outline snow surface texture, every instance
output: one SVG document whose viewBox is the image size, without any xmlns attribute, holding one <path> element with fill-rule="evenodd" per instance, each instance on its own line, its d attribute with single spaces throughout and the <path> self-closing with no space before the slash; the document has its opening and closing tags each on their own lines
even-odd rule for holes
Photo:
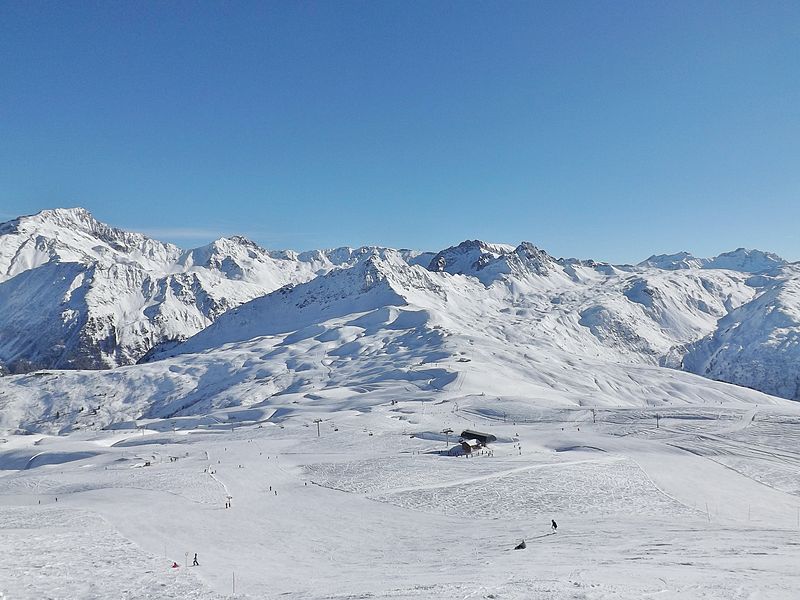
<svg viewBox="0 0 800 600">
<path fill-rule="evenodd" d="M 76 432 L 68 436 L 8 435 L 0 443 L 0 525 L 5 559 L 0 574 L 0 597 L 17 600 L 72 600 L 184 598 L 202 599 L 487 598 L 568 600 L 737 599 L 792 600 L 799 586 L 800 540 L 797 443 L 800 406 L 784 400 L 756 409 L 754 405 L 600 409 L 564 408 L 478 396 L 444 402 L 420 397 L 334 412 L 312 402 L 295 405 L 291 417 L 273 412 L 265 422 L 256 411 L 217 413 L 221 427 L 196 421 L 142 421 L 108 431 Z M 437 433 L 447 426 L 457 433 L 467 426 L 492 432 L 499 440 L 474 458 L 452 455 L 456 437 Z M 794 473 L 794 485 L 783 489 L 770 473 Z M 551 518 L 559 523 L 558 533 L 550 532 Z M 201 566 L 189 566 L 196 552 Z M 526 550 L 512 550 L 524 539 Z"/>
<path fill-rule="evenodd" d="M 711 377 L 774 385 L 797 376 L 797 268 L 767 254 L 737 251 L 724 257 L 725 270 L 683 255 L 649 259 L 673 266 L 620 266 L 551 257 L 527 242 L 515 247 L 471 241 L 433 255 L 377 248 L 305 254 L 269 253 L 238 239 L 232 246 L 250 250 L 228 263 L 214 248 L 187 252 L 100 225 L 83 211 L 53 211 L 0 226 L 3 307 L 2 351 L 42 359 L 52 345 L 66 363 L 81 353 L 117 364 L 125 322 L 151 332 L 146 362 L 103 371 L 51 369 L 0 377 L 0 532 L 6 559 L 0 572 L 1 600 L 140 598 L 321 598 L 694 599 L 794 599 L 800 584 L 800 455 L 797 451 L 800 404 L 662 365 L 672 363 Z M 218 290 L 269 288 L 275 271 L 299 279 L 265 295 L 259 291 L 193 329 L 182 322 L 184 342 L 170 345 L 146 327 L 177 327 L 171 315 L 198 312 L 200 304 L 184 295 L 146 296 L 125 304 L 130 281 L 162 282 L 174 292 L 174 276 L 196 276 L 211 297 Z M 492 432 L 499 441 L 470 458 L 458 455 L 457 437 L 465 427 Z M 90 336 L 85 329 L 48 328 L 73 309 L 76 320 L 114 329 L 114 339 Z M 58 234 L 39 244 L 29 219 L 68 222 Z M 785 357 L 784 373 L 764 371 Z M 285 267 L 272 272 L 265 257 Z M 187 567 L 196 551 L 201 566 Z"/>
</svg>

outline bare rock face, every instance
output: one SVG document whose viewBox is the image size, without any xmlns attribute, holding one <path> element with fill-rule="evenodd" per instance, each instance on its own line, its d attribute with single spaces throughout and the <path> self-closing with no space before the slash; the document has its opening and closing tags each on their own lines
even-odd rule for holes
<svg viewBox="0 0 800 600">
<path fill-rule="evenodd" d="M 441 251 L 434 256 L 429 264 L 428 269 L 432 271 L 454 274 L 475 275 L 491 262 L 513 251 L 513 246 L 486 243 L 479 240 L 466 240 L 458 245 Z"/>
</svg>

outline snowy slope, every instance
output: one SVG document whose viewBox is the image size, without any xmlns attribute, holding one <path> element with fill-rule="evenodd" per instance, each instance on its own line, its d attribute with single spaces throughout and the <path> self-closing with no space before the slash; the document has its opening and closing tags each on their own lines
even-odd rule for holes
<svg viewBox="0 0 800 600">
<path fill-rule="evenodd" d="M 718 319 L 754 296 L 754 289 L 746 284 L 747 276 L 729 271 L 696 271 L 678 273 L 656 270 L 618 271 L 602 265 L 559 262 L 527 242 L 501 253 L 487 251 L 480 243 L 468 242 L 438 255 L 432 261 L 433 272 L 408 263 L 394 251 L 382 250 L 354 269 L 334 272 L 311 282 L 261 298 L 220 317 L 219 321 L 174 351 L 187 353 L 211 349 L 223 344 L 304 327 L 313 319 L 324 319 L 331 300 L 342 301 L 338 311 L 358 312 L 357 303 L 368 286 L 362 285 L 367 264 L 373 271 L 373 280 L 382 281 L 408 304 L 417 304 L 433 322 L 463 330 L 465 334 L 496 336 L 501 342 L 510 336 L 522 343 L 563 349 L 575 354 L 619 361 L 656 364 L 673 349 L 698 340 L 713 330 Z M 455 274 L 438 270 L 452 267 Z M 276 328 L 276 315 L 280 315 L 281 325 Z"/>
<path fill-rule="evenodd" d="M 775 277 L 758 279 L 764 290 L 755 300 L 734 310 L 722 319 L 713 333 L 693 345 L 683 360 L 683 367 L 692 372 L 764 391 L 782 397 L 800 400 L 800 265 L 783 267 Z"/>
<path fill-rule="evenodd" d="M 134 599 L 252 600 L 268 598 L 410 600 L 437 598 L 502 598 L 507 600 L 794 599 L 799 585 L 797 529 L 798 405 L 786 402 L 760 407 L 721 405 L 717 398 L 697 399 L 689 406 L 587 409 L 481 396 L 442 401 L 419 394 L 336 409 L 333 401 L 292 396 L 277 411 L 229 409 L 206 417 L 131 422 L 110 430 L 75 432 L 69 436 L 7 435 L 0 439 L 0 529 L 4 552 L 0 596 L 17 600 L 60 598 L 73 600 Z M 453 454 L 458 434 L 466 427 L 492 432 L 499 440 L 470 458 Z M 678 372 L 684 382 L 704 380 Z M 455 431 L 449 438 L 440 433 L 445 426 Z M 513 550 L 524 539 L 525 550 Z"/>
</svg>

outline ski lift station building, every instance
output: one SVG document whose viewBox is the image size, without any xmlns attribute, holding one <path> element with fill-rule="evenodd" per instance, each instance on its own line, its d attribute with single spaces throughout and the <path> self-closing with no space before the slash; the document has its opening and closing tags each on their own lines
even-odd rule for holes
<svg viewBox="0 0 800 600">
<path fill-rule="evenodd" d="M 462 439 L 466 441 L 473 440 L 479 442 L 481 446 L 485 446 L 488 444 L 497 440 L 496 436 L 490 434 L 467 429 L 467 430 L 462 431 L 460 435 Z"/>
</svg>

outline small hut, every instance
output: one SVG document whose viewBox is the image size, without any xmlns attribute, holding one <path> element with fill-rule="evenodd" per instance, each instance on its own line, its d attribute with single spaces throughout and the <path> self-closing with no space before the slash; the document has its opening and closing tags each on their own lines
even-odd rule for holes
<svg viewBox="0 0 800 600">
<path fill-rule="evenodd" d="M 461 441 L 461 447 L 463 454 L 471 454 L 474 452 L 479 450 L 482 446 L 481 442 L 475 439 L 468 439 Z"/>
</svg>

